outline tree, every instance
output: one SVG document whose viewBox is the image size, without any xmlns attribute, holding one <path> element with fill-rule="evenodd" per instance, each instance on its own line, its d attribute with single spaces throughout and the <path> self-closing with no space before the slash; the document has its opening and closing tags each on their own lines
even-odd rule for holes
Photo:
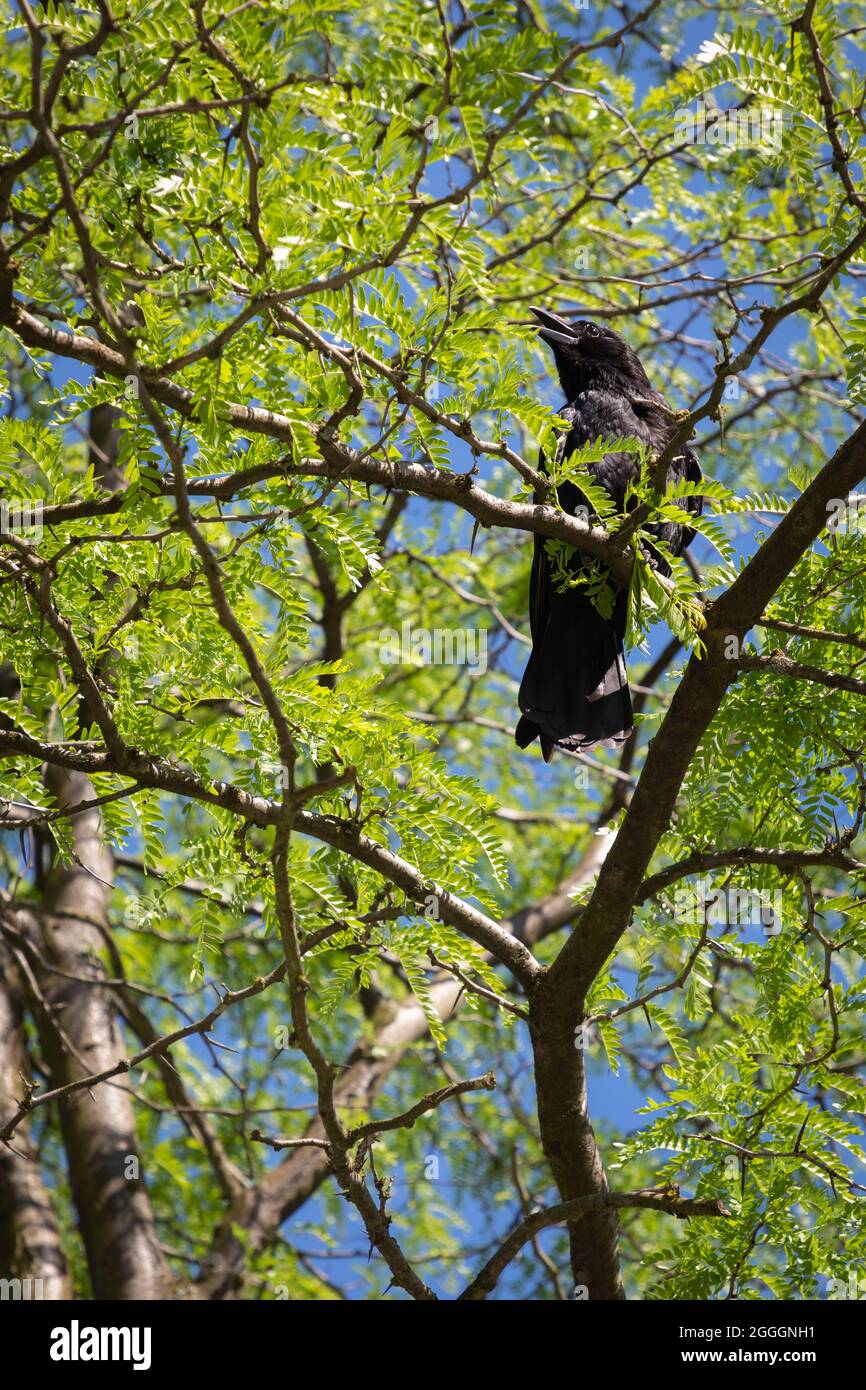
<svg viewBox="0 0 866 1390">
<path fill-rule="evenodd" d="M 319 6 L 304 0 L 74 5 L 21 1 L 11 20 L 2 105 L 0 321 L 10 370 L 2 436 L 2 923 L 0 927 L 0 1276 L 42 1279 L 45 1297 L 148 1298 L 378 1297 L 801 1298 L 846 1284 L 864 1257 L 860 1175 L 863 1045 L 866 574 L 857 490 L 866 475 L 866 320 L 857 305 L 866 222 L 856 151 L 864 130 L 855 5 L 771 0 L 742 17 L 703 1 L 588 8 L 547 0 L 489 6 L 422 0 Z M 580 550 L 599 603 L 627 584 L 638 729 L 623 750 L 541 761 L 512 745 L 533 533 L 560 559 Z M 558 392 L 527 312 L 533 302 L 612 323 L 681 413 L 667 457 L 645 457 L 629 518 L 564 515 L 537 456 L 555 457 Z M 663 493 L 668 460 L 693 436 L 706 476 L 696 560 L 659 576 L 640 542 L 648 521 L 679 518 L 689 486 Z M 625 1126 L 603 1112 L 631 1083 L 646 1103 Z M 581 479 L 602 442 L 567 460 Z"/>
</svg>

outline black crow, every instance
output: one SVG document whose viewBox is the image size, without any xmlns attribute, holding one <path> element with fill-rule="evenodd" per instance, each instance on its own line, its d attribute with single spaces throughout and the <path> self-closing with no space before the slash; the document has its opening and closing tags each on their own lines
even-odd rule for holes
<svg viewBox="0 0 866 1390">
<path fill-rule="evenodd" d="M 535 535 L 530 587 L 530 622 L 533 647 L 519 690 L 520 719 L 514 736 L 521 749 L 538 737 L 545 762 L 550 760 L 555 746 L 578 752 L 599 744 L 612 747 L 622 744 L 632 731 L 633 717 L 623 648 L 627 610 L 627 592 L 620 588 L 610 618 L 603 617 L 581 586 L 557 592 L 543 536 Z M 533 308 L 541 339 L 551 347 L 567 404 L 559 413 L 571 425 L 562 445 L 564 458 L 596 439 L 638 438 L 658 453 L 669 443 L 676 423 L 662 395 L 653 389 L 636 353 L 611 328 L 584 321 L 571 322 L 540 308 Z M 624 509 L 627 484 L 639 474 L 640 460 L 634 455 L 616 451 L 587 466 L 595 481 L 604 487 L 620 512 Z M 690 544 L 696 532 L 689 526 L 666 522 L 645 528 L 665 542 L 676 556 Z M 685 477 L 698 482 L 703 476 L 695 454 L 687 447 L 674 460 L 668 472 L 668 484 Z M 560 503 L 569 515 L 588 505 L 577 484 L 564 481 L 557 490 Z M 682 509 L 699 515 L 701 498 L 683 498 Z M 576 551 L 570 565 L 576 574 L 585 563 Z M 662 572 L 669 568 L 657 553 L 653 561 Z"/>
</svg>

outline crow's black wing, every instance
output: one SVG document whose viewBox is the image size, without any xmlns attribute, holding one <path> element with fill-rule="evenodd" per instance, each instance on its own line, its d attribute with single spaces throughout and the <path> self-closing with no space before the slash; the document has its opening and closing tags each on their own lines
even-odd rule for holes
<svg viewBox="0 0 866 1390">
<path fill-rule="evenodd" d="M 551 564 L 545 549 L 546 537 L 537 533 L 533 537 L 533 556 L 530 579 L 530 591 L 529 610 L 531 636 L 534 644 L 540 644 L 548 622 L 550 608 L 549 601 L 551 585 Z M 574 446 L 569 447 L 571 432 L 561 438 L 557 447 L 557 457 L 569 454 Z M 569 508 L 568 497 L 563 497 L 564 489 L 558 489 L 559 504 L 574 514 L 574 503 Z M 561 417 L 571 422 L 575 416 L 572 407 L 566 406 L 559 411 Z M 547 461 L 543 451 L 539 455 L 539 471 L 547 472 Z M 533 501 L 539 503 L 543 500 L 537 492 Z M 569 488 L 570 493 L 575 493 L 575 489 Z"/>
<path fill-rule="evenodd" d="M 682 463 L 677 460 L 670 471 L 669 478 L 677 481 L 684 476 L 688 482 L 699 483 L 703 476 L 698 459 L 692 449 L 685 448 Z M 696 534 L 692 527 L 669 524 L 659 530 L 661 534 L 668 530 L 670 535 L 664 535 L 675 555 L 680 555 L 692 542 Z M 699 494 L 682 498 L 681 509 L 699 517 L 702 512 L 704 499 Z"/>
<path fill-rule="evenodd" d="M 630 733 L 633 721 L 623 649 L 626 620 L 626 593 L 619 592 L 613 614 L 603 617 L 580 587 L 555 590 L 545 537 L 536 535 L 534 543 L 530 588 L 530 617 L 532 652 L 522 679 L 518 699 L 521 716 L 514 735 L 519 747 L 526 747 L 538 736 L 546 762 L 556 746 L 575 750 L 600 744 L 619 746 Z M 604 389 L 584 391 L 561 413 L 572 427 L 559 442 L 556 458 L 567 458 L 582 445 L 601 438 L 616 439 L 639 433 L 640 426 L 624 398 Z M 617 509 L 621 509 L 628 481 L 636 469 L 634 456 L 614 451 L 587 467 L 591 477 L 608 491 Z M 596 514 L 578 479 L 559 482 L 557 495 L 560 506 L 571 516 L 584 507 L 590 519 Z M 575 549 L 566 563 L 576 576 L 587 560 Z"/>
<path fill-rule="evenodd" d="M 565 455 L 569 456 L 577 448 L 601 438 L 608 440 L 635 438 L 650 446 L 656 445 L 649 423 L 639 416 L 627 396 L 608 389 L 592 388 L 580 393 L 572 404 L 572 427 L 566 440 Z M 611 497 L 618 510 L 623 510 L 628 483 L 639 475 L 639 464 L 635 455 L 621 452 L 606 453 L 600 462 L 588 464 L 590 472 Z M 561 490 L 561 495 L 571 485 L 567 484 Z"/>
<path fill-rule="evenodd" d="M 634 411 L 627 397 L 608 390 L 590 388 L 558 413 L 572 426 L 560 443 L 560 456 L 567 458 L 578 448 L 599 438 L 637 437 L 648 443 L 652 442 L 648 425 Z M 546 538 L 537 534 L 534 538 L 533 557 L 530 581 L 530 626 L 533 643 L 539 643 L 546 629 L 550 611 L 551 563 L 545 549 Z M 589 471 L 608 492 L 620 510 L 629 480 L 637 474 L 637 464 L 634 455 L 617 452 L 605 455 L 599 463 L 589 465 Z M 579 507 L 587 507 L 587 500 L 577 484 L 565 482 L 558 489 L 559 503 L 568 514 L 574 515 Z M 576 569 L 583 562 L 576 552 L 573 562 Z M 547 471 L 543 454 L 539 463 L 541 471 Z"/>
<path fill-rule="evenodd" d="M 549 614 L 550 570 L 550 562 L 545 552 L 545 536 L 534 534 L 533 556 L 530 579 L 530 593 L 529 612 L 531 636 L 534 644 L 539 643 L 545 630 Z"/>
</svg>

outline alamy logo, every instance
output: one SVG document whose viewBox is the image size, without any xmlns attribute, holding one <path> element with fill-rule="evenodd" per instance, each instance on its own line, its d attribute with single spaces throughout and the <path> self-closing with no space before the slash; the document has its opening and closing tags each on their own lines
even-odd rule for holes
<svg viewBox="0 0 866 1390">
<path fill-rule="evenodd" d="M 826 1287 L 826 1297 L 831 1299 L 854 1300 L 863 1301 L 866 1297 L 866 1278 L 858 1279 L 857 1273 L 852 1270 L 847 1281 L 836 1278 L 829 1278 Z"/>
<path fill-rule="evenodd" d="M 383 629 L 379 635 L 379 657 L 382 664 L 407 665 L 464 665 L 483 674 L 487 668 L 487 629 L 437 629 L 413 628 L 409 620 L 404 620 L 399 633 L 394 629 Z"/>
<path fill-rule="evenodd" d="M 705 924 L 727 926 L 761 926 L 767 936 L 776 936 L 781 932 L 783 917 L 783 894 L 781 890 L 762 894 L 753 889 L 741 889 L 733 887 L 714 887 L 709 880 L 701 879 L 695 885 L 681 886 L 675 891 L 674 918 L 680 922 L 700 926 Z"/>
<path fill-rule="evenodd" d="M 33 534 L 36 540 L 42 539 L 43 529 L 43 502 L 38 499 L 19 499 L 11 501 L 0 501 L 0 535 L 20 535 Z"/>
<path fill-rule="evenodd" d="M 4 1278 L 0 1279 L 0 1301 L 12 1300 L 17 1301 L 41 1300 L 44 1296 L 43 1288 L 44 1282 L 42 1278 L 15 1278 L 10 1279 Z"/>
<path fill-rule="evenodd" d="M 866 533 L 866 494 L 851 493 L 847 498 L 832 498 L 827 501 L 827 529 L 831 534 Z"/>
<path fill-rule="evenodd" d="M 52 1330 L 51 1337 L 50 1358 L 55 1361 L 132 1361 L 134 1370 L 148 1370 L 151 1365 L 151 1342 L 152 1330 L 148 1327 L 104 1327 L 80 1326 L 78 1320 L 72 1320 L 70 1327 L 57 1327 Z"/>
<path fill-rule="evenodd" d="M 723 146 L 729 148 L 756 148 L 778 152 L 782 149 L 783 121 L 781 112 L 775 107 L 755 106 L 739 110 L 725 110 L 709 109 L 701 98 L 695 105 L 695 110 L 681 109 L 675 115 L 675 134 L 677 139 L 687 144 Z"/>
</svg>

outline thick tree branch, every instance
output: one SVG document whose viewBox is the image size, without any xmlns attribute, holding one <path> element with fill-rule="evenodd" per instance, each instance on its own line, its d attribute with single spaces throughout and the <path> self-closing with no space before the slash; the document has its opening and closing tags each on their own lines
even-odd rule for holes
<svg viewBox="0 0 866 1390">
<path fill-rule="evenodd" d="M 726 593 L 709 609 L 704 659 L 692 657 L 658 733 L 651 742 L 644 767 L 621 826 L 577 926 L 530 999 L 540 1127 L 544 1150 L 564 1200 L 608 1188 L 589 1117 L 583 1052 L 575 1043 L 588 989 L 627 928 L 648 864 L 669 822 L 685 773 L 737 670 L 737 661 L 728 657 L 731 638 L 735 652 L 801 556 L 822 532 L 831 498 L 847 496 L 866 475 L 866 425 L 860 426 L 816 477 Z M 615 1213 L 602 1209 L 570 1229 L 574 1280 L 588 1285 L 592 1297 L 622 1298 Z"/>
<path fill-rule="evenodd" d="M 833 689 L 841 690 L 862 696 L 866 694 L 866 682 L 844 674 L 832 672 L 793 660 L 780 651 L 765 655 L 745 655 L 739 658 L 737 664 L 740 670 L 777 675 L 797 680 L 809 682 Z"/>
<path fill-rule="evenodd" d="M 719 1199 L 689 1199 L 681 1197 L 677 1189 L 648 1190 L 635 1192 L 592 1194 L 572 1199 L 531 1215 L 514 1230 L 458 1298 L 463 1301 L 484 1300 L 495 1288 L 501 1275 L 527 1242 L 541 1230 L 568 1222 L 575 1225 L 592 1213 L 603 1209 L 622 1210 L 632 1208 L 643 1208 L 662 1212 L 683 1220 L 707 1217 L 728 1218 L 731 1214 Z"/>
</svg>

